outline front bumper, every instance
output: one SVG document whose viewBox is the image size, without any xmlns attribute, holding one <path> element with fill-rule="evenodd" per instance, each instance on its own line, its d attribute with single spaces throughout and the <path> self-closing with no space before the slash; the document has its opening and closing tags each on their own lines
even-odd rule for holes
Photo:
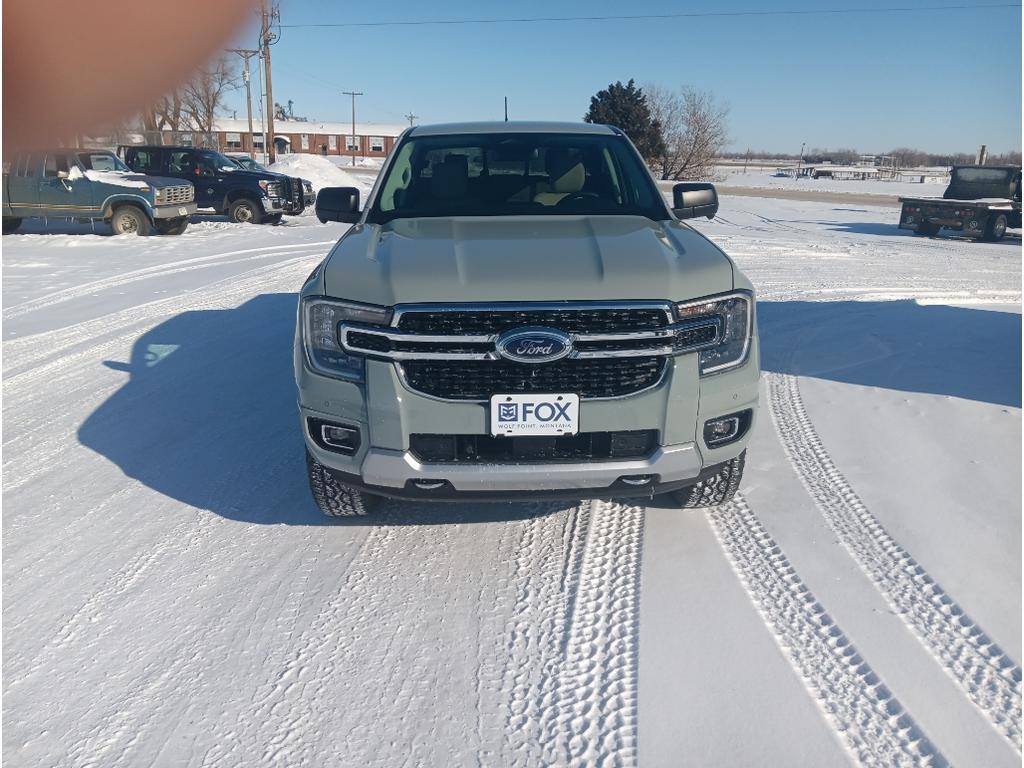
<svg viewBox="0 0 1024 768">
<path fill-rule="evenodd" d="M 489 404 L 439 400 L 407 389 L 391 362 L 368 360 L 365 383 L 358 384 L 324 377 L 309 371 L 301 346 L 296 346 L 295 357 L 301 422 L 307 450 L 343 483 L 380 495 L 440 500 L 528 497 L 606 497 L 649 496 L 693 484 L 713 468 L 743 452 L 757 419 L 759 365 L 757 336 L 753 337 L 749 360 L 737 369 L 705 377 L 698 376 L 696 354 L 675 357 L 665 378 L 651 390 L 620 398 L 580 401 L 580 430 L 586 432 L 648 429 L 658 431 L 659 445 L 648 458 L 527 463 L 480 462 L 422 462 L 409 452 L 411 434 L 489 434 Z M 308 417 L 357 426 L 362 436 L 359 449 L 351 456 L 322 449 L 308 433 Z M 747 409 L 754 411 L 752 423 L 740 440 L 713 449 L 703 442 L 703 425 L 706 420 Z M 640 485 L 632 485 L 641 475 L 647 479 Z"/>
<path fill-rule="evenodd" d="M 192 202 L 190 203 L 161 205 L 153 208 L 153 219 L 163 219 L 178 218 L 191 215 L 195 213 L 197 209 L 196 203 Z"/>
<path fill-rule="evenodd" d="M 284 202 L 281 198 L 272 198 L 264 196 L 261 200 L 262 205 L 266 213 L 285 213 Z"/>
</svg>

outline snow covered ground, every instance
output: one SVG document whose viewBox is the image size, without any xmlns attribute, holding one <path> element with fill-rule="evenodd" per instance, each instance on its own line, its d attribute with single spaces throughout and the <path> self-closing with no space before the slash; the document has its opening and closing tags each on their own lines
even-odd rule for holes
<svg viewBox="0 0 1024 768">
<path fill-rule="evenodd" d="M 766 766 L 1012 766 L 1021 760 L 1021 240 L 994 244 L 912 236 L 895 229 L 892 209 L 725 196 L 719 218 L 694 224 L 731 253 L 759 289 L 764 393 L 740 501 L 710 513 L 604 502 L 432 506 L 389 503 L 378 518 L 337 524 L 321 519 L 307 493 L 289 357 L 297 287 L 345 227 L 303 216 L 266 228 L 204 220 L 179 237 L 108 237 L 81 225 L 32 226 L 3 240 L 3 761 L 17 766 L 443 766 L 637 765 Z"/>
</svg>

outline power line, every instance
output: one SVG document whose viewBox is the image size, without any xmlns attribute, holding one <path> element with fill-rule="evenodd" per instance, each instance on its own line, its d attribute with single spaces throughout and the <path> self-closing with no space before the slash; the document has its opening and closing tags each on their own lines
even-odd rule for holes
<svg viewBox="0 0 1024 768">
<path fill-rule="evenodd" d="M 941 11 L 997 9 L 1002 8 L 1021 8 L 1020 3 L 993 3 L 973 5 L 947 5 L 869 8 L 842 8 L 705 11 L 657 14 L 542 17 L 449 19 L 402 21 L 301 23 L 297 24 L 281 24 L 281 28 L 325 28 L 448 25 L 525 23 L 546 23 L 588 21 L 667 20 L 689 18 L 718 18 L 860 14 L 907 13 Z"/>
</svg>

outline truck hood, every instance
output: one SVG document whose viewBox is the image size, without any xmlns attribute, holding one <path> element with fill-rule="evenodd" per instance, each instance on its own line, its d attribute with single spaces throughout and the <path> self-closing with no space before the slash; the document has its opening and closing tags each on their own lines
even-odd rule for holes
<svg viewBox="0 0 1024 768">
<path fill-rule="evenodd" d="M 675 221 L 657 222 L 634 216 L 527 216 L 494 218 L 470 217 L 403 219 L 384 225 L 357 225 L 337 243 L 329 256 L 324 269 L 325 292 L 332 297 L 382 305 L 423 302 L 481 302 L 518 301 L 690 299 L 733 289 L 733 264 L 715 245 L 685 225 Z"/>
</svg>

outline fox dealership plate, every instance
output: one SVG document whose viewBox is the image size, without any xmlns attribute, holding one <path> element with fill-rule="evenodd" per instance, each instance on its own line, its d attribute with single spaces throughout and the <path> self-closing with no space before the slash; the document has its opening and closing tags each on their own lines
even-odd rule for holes
<svg viewBox="0 0 1024 768">
<path fill-rule="evenodd" d="M 578 433 L 579 411 L 579 396 L 575 394 L 503 394 L 493 395 L 490 400 L 490 427 L 492 436 L 547 436 L 572 435 Z"/>
</svg>

